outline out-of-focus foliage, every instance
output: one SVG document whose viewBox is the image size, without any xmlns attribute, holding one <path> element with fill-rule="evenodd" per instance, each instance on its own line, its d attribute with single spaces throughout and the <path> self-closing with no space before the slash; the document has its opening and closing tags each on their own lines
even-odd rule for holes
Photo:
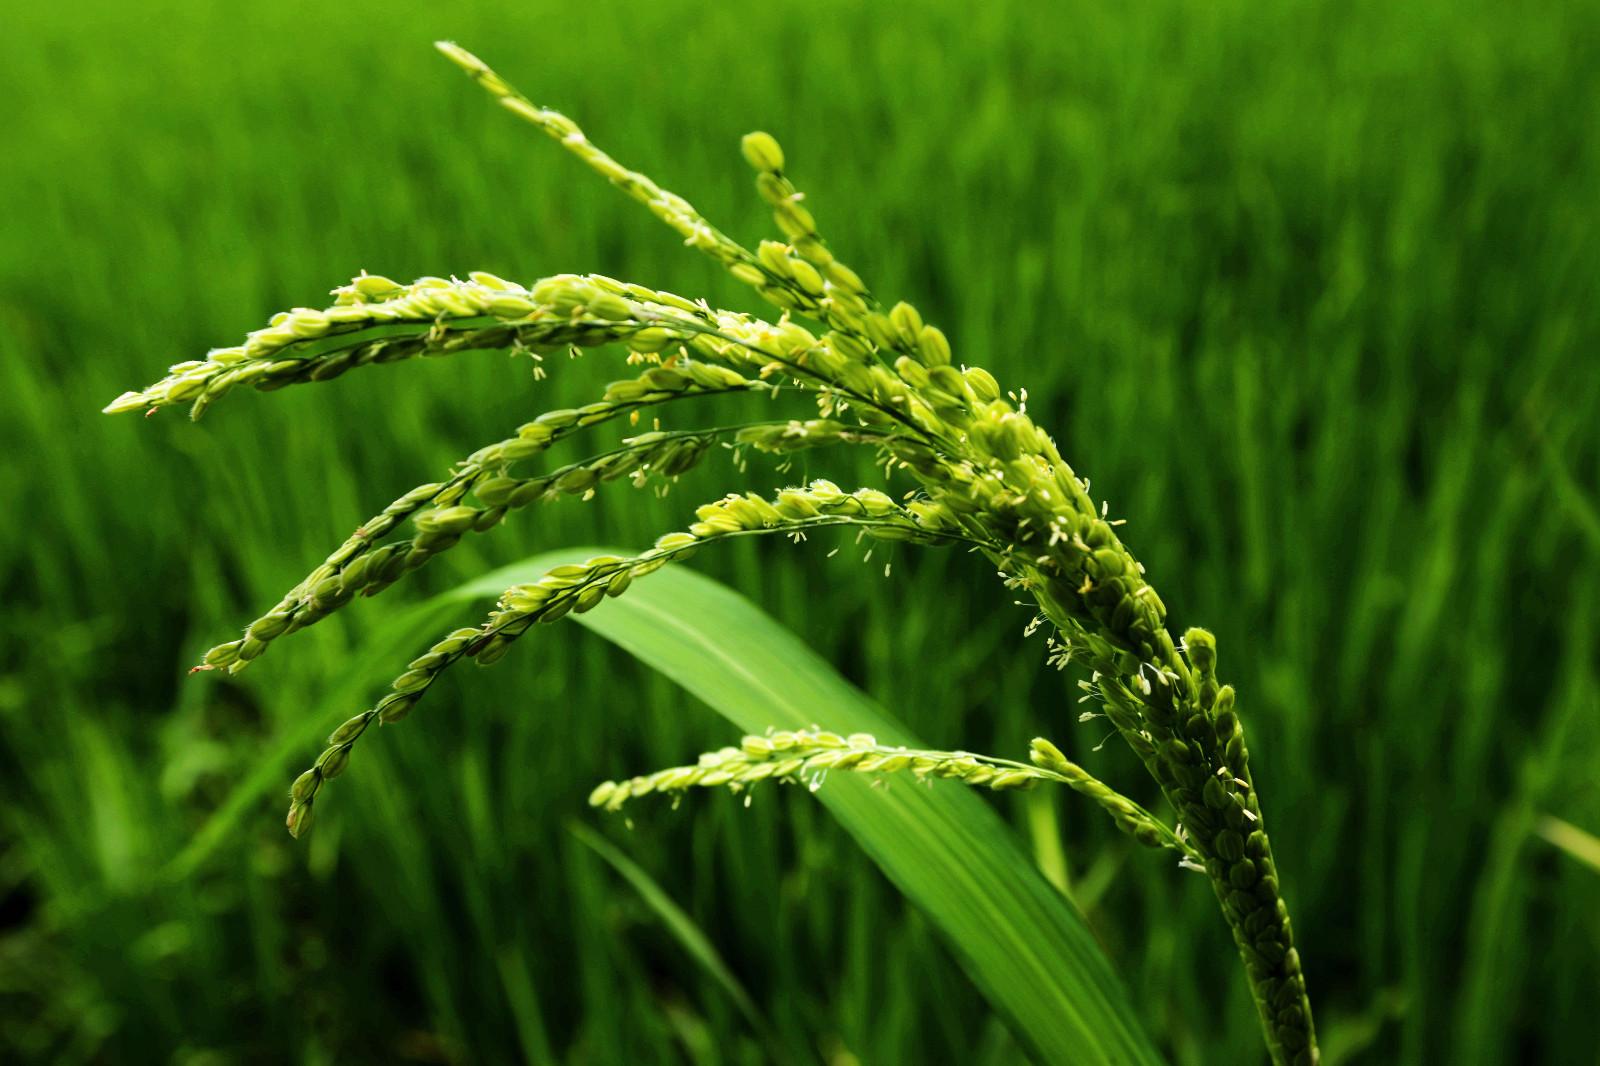
<svg viewBox="0 0 1600 1066">
<path fill-rule="evenodd" d="M 386 732 L 303 846 L 281 833 L 280 791 L 329 727 L 352 712 L 438 627 L 388 604 L 358 605 L 237 681 L 182 677 L 197 655 L 266 607 L 377 507 L 482 442 L 617 375 L 605 353 L 549 362 L 546 382 L 494 355 L 369 372 L 361 382 L 231 399 L 201 423 L 102 419 L 99 406 L 164 363 L 195 357 L 366 268 L 396 277 L 481 267 L 515 279 L 590 268 L 750 305 L 713 267 L 465 88 L 428 43 L 455 37 L 747 239 L 768 227 L 737 156 L 738 135 L 759 125 L 779 135 L 841 253 L 943 326 L 964 356 L 1030 388 L 1029 409 L 1110 500 L 1179 624 L 1204 623 L 1229 651 L 1330 1061 L 1585 1061 L 1600 1038 L 1600 877 L 1538 834 L 1545 816 L 1600 830 L 1600 304 L 1600 157 L 1588 125 L 1600 106 L 1600 16 L 1590 4 L 1189 4 L 638 5 L 226 6 L 90 2 L 9 12 L 0 45 L 6 161 L 0 172 L 0 842 L 0 1057 L 25 1061 L 762 1061 L 766 1048 L 736 1003 L 629 884 L 564 830 L 596 781 L 725 743 L 726 727 L 664 681 L 571 626 L 452 686 L 406 729 Z M 811 800 L 796 791 L 746 808 L 718 797 L 601 826 L 700 927 L 797 1061 L 1012 1061 L 1020 1054 L 917 916 Z M 893 574 L 820 540 L 695 562 L 757 599 L 934 745 L 1014 752 L 1045 730 L 1095 773 L 1153 804 L 1139 767 L 1075 719 L 1074 692 L 1020 633 L 1026 618 L 966 556 L 900 554 Z M 1042 793 L 993 801 L 1026 832 L 1061 833 L 1069 882 L 1164 1047 L 1177 1062 L 1252 1061 L 1260 1039 L 1216 905 L 1165 858 L 1135 848 L 1081 802 Z M 417 576 L 415 596 L 544 547 L 588 541 L 642 545 L 728 481 L 713 462 L 675 493 L 538 509 Z M 240 781 L 260 772 L 268 786 L 229 808 Z"/>
</svg>

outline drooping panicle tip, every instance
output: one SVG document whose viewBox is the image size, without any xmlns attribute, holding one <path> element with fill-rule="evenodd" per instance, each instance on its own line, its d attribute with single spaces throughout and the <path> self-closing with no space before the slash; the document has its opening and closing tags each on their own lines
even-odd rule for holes
<svg viewBox="0 0 1600 1066">
<path fill-rule="evenodd" d="M 140 409 L 147 405 L 142 393 L 130 391 L 122 394 L 102 409 L 102 413 L 111 414 L 123 413 Z"/>
<path fill-rule="evenodd" d="M 296 839 L 300 839 L 309 829 L 312 821 L 312 806 L 308 804 L 302 804 L 296 803 L 291 806 L 286 819 L 286 827 L 291 836 Z"/>
<path fill-rule="evenodd" d="M 1049 740 L 1042 737 L 1037 737 L 1032 740 L 1030 747 L 1030 757 L 1034 764 L 1045 769 L 1058 770 L 1069 762 L 1058 747 Z"/>
<path fill-rule="evenodd" d="M 488 69 L 486 65 L 474 55 L 454 42 L 446 40 L 439 40 L 434 42 L 434 46 L 444 55 L 457 65 L 470 74 L 482 73 Z"/>
<path fill-rule="evenodd" d="M 741 143 L 742 153 L 749 164 L 758 171 L 775 173 L 782 171 L 784 164 L 784 156 L 781 148 L 775 138 L 763 131 L 753 131 L 743 136 Z"/>
<path fill-rule="evenodd" d="M 475 55 L 452 41 L 436 41 L 434 46 L 482 87 L 505 102 L 508 98 L 519 99 L 518 94 L 485 63 Z M 520 101 L 523 108 L 532 107 L 524 101 Z"/>
</svg>

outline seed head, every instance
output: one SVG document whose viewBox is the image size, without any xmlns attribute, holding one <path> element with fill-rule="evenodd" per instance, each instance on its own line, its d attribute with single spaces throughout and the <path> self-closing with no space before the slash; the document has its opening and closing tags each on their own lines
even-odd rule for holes
<svg viewBox="0 0 1600 1066">
<path fill-rule="evenodd" d="M 781 172 L 784 166 L 784 155 L 777 141 L 769 134 L 762 131 L 755 131 L 744 135 L 741 141 L 741 150 L 750 167 L 763 172 Z"/>
</svg>

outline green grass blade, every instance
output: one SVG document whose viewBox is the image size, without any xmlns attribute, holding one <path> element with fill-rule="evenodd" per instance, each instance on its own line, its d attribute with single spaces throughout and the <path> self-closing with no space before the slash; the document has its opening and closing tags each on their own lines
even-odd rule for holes
<svg viewBox="0 0 1600 1066">
<path fill-rule="evenodd" d="M 897 887 L 931 919 L 992 1007 L 1006 1019 L 1016 1037 L 1042 1063 L 1151 1063 L 1159 1061 L 1115 974 L 1078 913 L 1042 875 L 992 808 L 962 787 L 875 787 L 849 775 L 834 775 L 816 794 Z M 918 738 L 846 682 L 798 639 L 738 593 L 692 572 L 670 566 L 602 608 L 576 619 L 675 681 L 747 733 L 820 724 L 842 732 L 869 731 L 889 743 L 920 744 Z M 584 548 L 548 553 L 463 585 L 450 595 L 473 599 L 604 549 Z"/>
<path fill-rule="evenodd" d="M 548 1035 L 543 1024 L 541 1006 L 532 980 L 530 963 L 518 947 L 508 945 L 497 954 L 496 959 L 502 986 L 512 1006 L 522 1053 L 527 1062 L 538 1066 L 559 1061 L 549 1044 Z"/>
<path fill-rule="evenodd" d="M 644 869 L 588 825 L 575 821 L 568 828 L 574 837 L 598 856 L 628 883 L 676 941 L 728 996 L 756 1035 L 766 1038 L 770 1037 L 770 1028 L 747 992 L 706 935 L 693 920 Z"/>
<path fill-rule="evenodd" d="M 170 881 L 184 881 L 221 848 L 265 793 L 282 793 L 307 749 L 312 749 L 379 681 L 367 669 L 346 673 L 306 714 L 279 729 L 264 747 L 252 770 L 235 784 L 179 852 L 164 865 L 161 876 Z M 444 596 L 425 604 L 397 613 L 376 628 L 364 650 L 365 659 L 377 672 L 386 669 L 385 664 L 400 661 L 441 624 Z"/>
<path fill-rule="evenodd" d="M 1561 819 L 1551 815 L 1545 815 L 1539 819 L 1535 829 L 1539 836 L 1574 859 L 1600 873 L 1600 838 Z"/>
</svg>

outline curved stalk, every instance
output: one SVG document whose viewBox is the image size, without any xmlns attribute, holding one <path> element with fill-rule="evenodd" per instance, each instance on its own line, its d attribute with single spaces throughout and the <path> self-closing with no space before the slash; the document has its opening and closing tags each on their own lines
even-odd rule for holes
<svg viewBox="0 0 1600 1066">
<path fill-rule="evenodd" d="M 961 751 L 950 752 L 880 744 L 871 734 L 845 735 L 814 729 L 770 732 L 764 736 L 746 736 L 739 746 L 703 754 L 695 765 L 674 767 L 622 781 L 603 781 L 589 796 L 590 805 L 616 813 L 629 801 L 652 794 L 668 794 L 675 800 L 690 788 L 726 787 L 737 793 L 765 781 L 806 784 L 812 791 L 819 789 L 830 770 L 886 776 L 908 771 L 916 780 L 946 779 L 996 791 L 1025 789 L 1040 781 L 1061 784 L 1090 798 L 1110 816 L 1117 827 L 1145 846 L 1171 849 L 1193 864 L 1199 857 L 1189 845 L 1151 813 L 1115 791 L 1069 760 L 1048 739 L 1034 738 L 1030 763 Z"/>
</svg>

